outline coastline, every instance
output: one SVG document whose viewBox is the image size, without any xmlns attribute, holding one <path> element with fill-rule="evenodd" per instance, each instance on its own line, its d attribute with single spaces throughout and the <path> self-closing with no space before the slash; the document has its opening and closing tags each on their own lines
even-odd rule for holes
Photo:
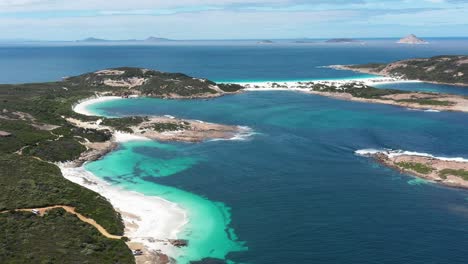
<svg viewBox="0 0 468 264">
<path fill-rule="evenodd" d="M 110 129 L 113 137 L 108 141 L 95 143 L 84 143 L 88 150 L 82 154 L 80 158 L 74 161 L 57 164 L 65 178 L 82 186 L 98 193 L 107 198 L 117 212 L 121 213 L 125 227 L 124 235 L 130 239 L 128 246 L 133 249 L 143 249 L 143 256 L 136 256 L 137 263 L 172 263 L 178 259 L 182 259 L 183 264 L 185 260 L 184 251 L 170 242 L 187 236 L 185 228 L 189 223 L 189 208 L 183 208 L 178 204 L 155 195 L 148 195 L 114 186 L 110 183 L 96 176 L 84 167 L 87 163 L 97 160 L 116 149 L 120 144 L 128 142 L 157 141 L 171 141 L 194 142 L 229 140 L 236 140 L 243 141 L 256 133 L 248 127 L 236 126 L 228 126 L 205 122 L 198 120 L 190 120 L 178 119 L 172 116 L 167 115 L 163 117 L 150 117 L 139 126 L 132 126 L 133 133 L 118 131 L 101 124 L 101 120 L 88 122 L 68 117 L 67 121 L 79 127 L 98 129 Z M 95 114 L 87 109 L 91 105 L 103 102 L 123 99 L 117 96 L 98 96 L 82 100 L 72 107 L 77 113 L 89 116 L 95 116 Z M 159 122 L 186 122 L 191 125 L 191 129 L 162 132 L 150 131 L 146 127 Z"/>
<path fill-rule="evenodd" d="M 267 86 L 275 83 L 288 86 L 297 86 L 303 83 L 307 83 L 312 82 L 324 84 L 331 83 L 337 83 L 342 84 L 352 82 L 362 82 L 368 85 L 377 84 L 403 83 L 419 83 L 424 81 L 414 80 L 408 80 L 396 78 L 388 76 L 379 75 L 374 77 L 361 77 L 341 79 L 321 79 L 301 80 L 279 81 L 270 80 L 266 81 L 239 82 L 232 82 L 235 84 L 246 86 L 246 85 L 254 87 L 255 86 Z M 376 73 L 372 75 L 377 75 Z"/>
<path fill-rule="evenodd" d="M 419 178 L 450 187 L 468 189 L 468 178 L 461 176 L 465 173 L 468 173 L 468 159 L 457 157 L 439 157 L 426 153 L 412 152 L 414 151 L 367 149 L 355 150 L 355 154 L 359 156 L 368 157 L 383 165 L 396 170 Z"/>
<path fill-rule="evenodd" d="M 87 107 L 91 106 L 91 105 L 108 101 L 117 100 L 122 98 L 118 96 L 111 96 L 103 95 L 101 96 L 96 96 L 84 99 L 77 102 L 72 108 L 73 111 L 79 114 L 81 114 L 87 116 L 94 116 L 94 115 L 91 111 L 87 110 Z"/>
<path fill-rule="evenodd" d="M 368 74 L 385 77 L 392 77 L 391 75 L 376 71 L 370 68 L 357 68 L 349 67 L 353 65 L 331 65 L 325 67 L 337 70 L 339 70 L 350 71 L 358 73 Z M 425 80 L 415 80 L 418 82 L 424 82 L 428 83 L 444 85 L 459 86 L 468 86 L 468 84 L 466 83 L 455 83 L 441 82 Z"/>
<path fill-rule="evenodd" d="M 140 243 L 145 246 L 144 253 L 154 254 L 157 253 L 162 253 L 172 258 L 176 258 L 178 254 L 177 249 L 172 244 L 168 243 L 168 239 L 177 239 L 177 236 L 188 222 L 187 212 L 177 204 L 171 202 L 156 196 L 148 196 L 116 187 L 94 175 L 83 166 L 77 167 L 70 164 L 63 163 L 58 165 L 64 177 L 71 181 L 96 192 L 108 199 L 115 209 L 121 214 L 125 227 L 124 235 L 130 239 L 130 243 Z"/>
<path fill-rule="evenodd" d="M 405 80 L 389 77 L 382 77 L 380 78 L 370 78 L 358 80 L 345 80 L 304 82 L 293 82 L 277 83 L 273 82 L 253 83 L 244 83 L 245 91 L 292 91 L 324 96 L 336 99 L 369 103 L 385 104 L 403 107 L 410 109 L 438 111 L 451 111 L 468 112 L 468 99 L 461 95 L 457 95 L 437 93 L 400 91 L 402 92 L 373 98 L 357 97 L 345 91 L 347 85 L 353 85 L 358 87 L 363 87 L 368 86 L 372 88 L 372 85 L 398 83 L 417 83 L 422 82 L 417 80 Z M 333 87 L 336 91 L 332 92 L 325 89 L 314 90 L 314 86 Z M 435 101 L 442 101 L 438 104 L 419 104 L 417 100 L 437 102 Z"/>
</svg>

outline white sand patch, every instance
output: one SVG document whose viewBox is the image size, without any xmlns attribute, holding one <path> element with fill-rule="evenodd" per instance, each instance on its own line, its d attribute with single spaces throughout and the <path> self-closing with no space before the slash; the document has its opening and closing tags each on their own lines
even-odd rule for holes
<svg viewBox="0 0 468 264">
<path fill-rule="evenodd" d="M 399 150 L 383 149 L 363 149 L 355 151 L 355 154 L 362 156 L 369 156 L 374 155 L 380 153 L 392 158 L 400 156 L 418 156 L 423 157 L 432 158 L 445 161 L 466 162 L 468 162 L 468 159 L 467 159 L 460 157 L 445 157 L 435 156 L 431 154 L 418 152 Z"/>
<path fill-rule="evenodd" d="M 109 79 L 104 80 L 103 83 L 108 86 L 115 87 L 125 87 L 132 88 L 134 87 L 143 85 L 146 81 L 148 79 L 143 78 L 133 77 L 129 78 L 127 78 L 119 80 L 115 80 Z"/>
<path fill-rule="evenodd" d="M 136 135 L 118 131 L 116 131 L 113 136 L 114 136 L 115 143 L 116 142 L 120 143 L 132 141 L 149 141 L 152 140 L 146 137 Z"/>
<path fill-rule="evenodd" d="M 245 87 L 247 91 L 253 91 L 257 90 L 260 91 L 283 90 L 303 91 L 310 90 L 309 88 L 300 88 L 311 82 L 318 84 L 330 85 L 339 86 L 352 83 L 367 85 L 369 86 L 382 84 L 401 83 L 419 83 L 422 81 L 414 80 L 404 80 L 396 78 L 386 77 L 372 77 L 370 78 L 353 79 L 335 80 L 320 80 L 300 81 L 274 82 L 276 81 L 256 82 L 244 82 L 234 83 L 241 85 Z"/>
</svg>

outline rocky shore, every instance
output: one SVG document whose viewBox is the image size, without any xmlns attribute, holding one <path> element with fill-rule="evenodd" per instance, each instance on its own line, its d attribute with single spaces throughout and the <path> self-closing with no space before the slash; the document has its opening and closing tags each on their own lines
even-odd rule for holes
<svg viewBox="0 0 468 264">
<path fill-rule="evenodd" d="M 362 150 L 357 152 L 357 154 L 370 157 L 374 159 L 378 162 L 386 166 L 411 175 L 447 186 L 468 189 L 468 160 L 460 158 L 449 158 L 437 157 L 424 153 L 392 151 L 371 151 Z"/>
</svg>

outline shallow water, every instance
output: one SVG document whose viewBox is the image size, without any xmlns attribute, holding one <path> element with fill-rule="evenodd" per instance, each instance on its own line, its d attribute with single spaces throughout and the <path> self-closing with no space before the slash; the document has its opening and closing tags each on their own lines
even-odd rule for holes
<svg viewBox="0 0 468 264">
<path fill-rule="evenodd" d="M 466 147 L 468 140 L 468 120 L 466 114 L 458 113 L 411 111 L 400 107 L 335 100 L 323 97 L 292 92 L 254 92 L 208 100 L 182 101 L 151 99 L 133 99 L 105 102 L 92 108 L 102 115 L 165 114 L 208 121 L 249 126 L 259 133 L 245 141 L 221 141 L 192 144 L 169 143 L 164 145 L 174 147 L 174 152 L 147 147 L 140 147 L 125 151 L 126 169 L 121 183 L 138 179 L 138 183 L 128 188 L 143 189 L 149 193 L 162 186 L 170 186 L 210 199 L 187 204 L 189 208 L 197 203 L 222 202 L 223 208 L 230 207 L 231 228 L 249 250 L 230 253 L 227 257 L 236 262 L 261 263 L 464 263 L 468 241 L 466 224 L 468 220 L 468 193 L 463 190 L 452 189 L 421 181 L 383 167 L 366 158 L 353 154 L 356 150 L 368 148 L 382 148 L 401 149 L 429 153 L 439 156 L 468 158 Z M 237 251 L 243 244 L 226 242 L 227 247 Z M 176 172 L 168 177 L 157 177 L 161 170 Z M 134 162 L 134 155 L 147 155 L 143 162 Z M 205 211 L 205 218 L 222 220 L 208 216 L 214 211 Z M 191 198 L 179 201 L 183 207 Z M 105 159 L 113 162 L 112 154 Z M 176 194 L 167 199 L 177 199 Z"/>
<path fill-rule="evenodd" d="M 178 146 L 162 144 L 155 142 L 143 141 L 139 142 L 129 142 L 122 144 L 120 148 L 98 161 L 86 165 L 86 169 L 120 187 L 152 196 L 157 196 L 180 205 L 187 211 L 190 221 L 179 235 L 179 239 L 187 239 L 191 242 L 188 247 L 183 249 L 182 255 L 176 258 L 179 263 L 187 263 L 191 260 L 197 260 L 208 257 L 224 259 L 229 252 L 246 250 L 242 242 L 237 241 L 229 226 L 230 222 L 230 209 L 222 203 L 212 201 L 177 188 L 157 184 L 158 177 L 165 177 L 177 174 L 189 169 L 199 162 L 196 157 L 190 157 L 187 153 L 183 153 Z"/>
</svg>

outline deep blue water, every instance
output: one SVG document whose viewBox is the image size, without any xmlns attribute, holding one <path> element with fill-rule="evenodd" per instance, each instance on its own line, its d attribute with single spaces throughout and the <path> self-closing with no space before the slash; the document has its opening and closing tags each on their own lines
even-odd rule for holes
<svg viewBox="0 0 468 264">
<path fill-rule="evenodd" d="M 0 46 L 0 83 L 37 82 L 58 80 L 65 76 L 69 76 L 110 67 L 129 66 L 145 67 L 173 72 L 181 72 L 199 77 L 203 77 L 219 81 L 282 80 L 344 78 L 359 75 L 355 73 L 316 67 L 334 64 L 353 64 L 375 62 L 388 62 L 401 59 L 416 57 L 424 57 L 445 54 L 468 54 L 468 39 L 433 39 L 430 45 L 409 46 L 395 44 L 393 40 L 369 40 L 366 45 L 344 44 L 290 44 L 258 45 L 246 43 L 242 44 L 221 42 L 215 42 L 208 45 L 192 45 L 188 43 L 183 45 L 133 46 L 89 46 L 53 45 L 33 46 L 29 45 L 15 46 Z"/>
<path fill-rule="evenodd" d="M 468 246 L 468 192 L 417 181 L 413 178 L 383 167 L 366 158 L 354 155 L 354 151 L 365 148 L 389 148 L 431 153 L 435 155 L 468 158 L 468 115 L 463 113 L 430 113 L 391 106 L 358 103 L 290 92 L 253 92 L 209 100 L 180 101 L 151 99 L 136 99 L 108 102 L 100 106 L 100 112 L 111 115 L 148 114 L 165 114 L 214 122 L 249 126 L 259 133 L 247 141 L 221 141 L 190 144 L 173 143 L 179 156 L 190 157 L 197 162 L 181 172 L 162 178 L 148 177 L 144 180 L 185 190 L 231 207 L 232 226 L 240 240 L 245 241 L 250 250 L 231 254 L 230 259 L 245 263 L 408 263 L 465 263 Z M 135 66 L 180 72 L 222 81 L 321 79 L 355 77 L 359 74 L 316 67 L 323 65 L 393 61 L 399 59 L 447 54 L 468 54 L 468 40 L 441 40 L 425 46 L 399 46 L 380 41 L 366 45 L 247 45 L 107 46 L 0 46 L 0 83 L 14 83 L 57 80 L 62 77 L 109 67 Z M 150 148 L 138 148 L 149 159 L 170 159 L 176 154 Z M 446 92 L 455 91 L 466 94 L 462 88 L 423 84 L 423 88 Z M 400 89 L 421 89 L 421 84 L 401 84 Z"/>
<path fill-rule="evenodd" d="M 146 177 L 145 180 L 186 190 L 216 201 L 221 201 L 232 208 L 232 226 L 241 240 L 247 243 L 248 251 L 231 254 L 230 258 L 236 262 L 259 263 L 466 263 L 466 250 L 468 246 L 468 192 L 417 181 L 413 178 L 380 166 L 371 160 L 354 154 L 355 150 L 366 148 L 392 148 L 431 153 L 440 156 L 467 157 L 468 127 L 468 115 L 461 113 L 430 113 L 391 106 L 339 101 L 323 97 L 291 92 L 254 92 L 204 101 L 181 101 L 150 99 L 132 99 L 105 103 L 97 107 L 101 114 L 113 115 L 142 114 L 165 114 L 231 124 L 247 125 L 260 134 L 247 141 L 221 141 L 196 144 L 173 144 L 179 148 L 178 154 L 197 159 L 198 163 L 183 171 L 169 177 Z M 141 149 L 150 158 L 170 157 L 170 153 Z"/>
</svg>

